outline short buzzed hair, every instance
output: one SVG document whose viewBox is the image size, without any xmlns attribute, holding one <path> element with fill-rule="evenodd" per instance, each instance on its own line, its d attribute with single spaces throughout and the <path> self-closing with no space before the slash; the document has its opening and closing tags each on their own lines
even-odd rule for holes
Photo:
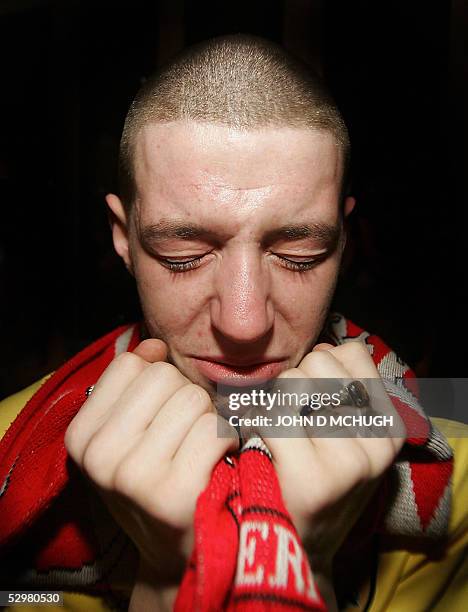
<svg viewBox="0 0 468 612">
<path fill-rule="evenodd" d="M 306 65 L 292 57 L 280 46 L 264 39 L 248 35 L 229 35 L 215 38 L 188 48 L 148 79 L 138 93 L 127 114 L 120 145 L 119 162 L 120 195 L 127 211 L 131 210 L 136 191 L 134 176 L 134 151 L 137 136 L 144 125 L 184 120 L 218 124 L 242 130 L 253 130 L 271 127 L 306 128 L 332 132 L 343 152 L 343 188 L 346 188 L 350 144 L 347 128 L 333 99 L 321 81 Z"/>
</svg>

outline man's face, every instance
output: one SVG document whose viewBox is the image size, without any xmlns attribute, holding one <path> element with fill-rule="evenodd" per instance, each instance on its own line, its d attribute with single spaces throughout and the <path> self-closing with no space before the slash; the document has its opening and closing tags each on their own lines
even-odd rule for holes
<svg viewBox="0 0 468 612">
<path fill-rule="evenodd" d="M 190 122 L 149 125 L 139 134 L 135 150 L 135 174 L 137 197 L 131 217 L 127 219 L 117 198 L 107 200 L 121 222 L 114 225 L 114 240 L 117 250 L 134 273 L 149 335 L 163 339 L 169 346 L 169 360 L 192 381 L 212 391 L 215 383 L 237 384 L 275 377 L 282 371 L 296 366 L 314 344 L 322 328 L 336 284 L 343 244 L 342 215 L 339 202 L 343 163 L 341 150 L 330 133 L 302 129 L 280 128 L 246 132 L 223 126 Z M 353 207 L 349 200 L 345 210 Z"/>
</svg>

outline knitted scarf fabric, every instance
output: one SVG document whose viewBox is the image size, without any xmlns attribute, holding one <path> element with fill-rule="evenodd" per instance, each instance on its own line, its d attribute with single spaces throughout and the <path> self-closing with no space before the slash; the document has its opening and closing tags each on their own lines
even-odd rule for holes
<svg viewBox="0 0 468 612">
<path fill-rule="evenodd" d="M 25 406 L 0 442 L 0 555 L 10 555 L 12 550 L 31 550 L 31 566 L 18 577 L 23 584 L 53 586 L 94 593 L 105 592 L 112 588 L 110 567 L 116 568 L 127 539 L 119 529 L 103 547 L 86 511 L 82 482 L 67 455 L 63 440 L 68 425 L 86 399 L 86 389 L 97 380 L 113 358 L 121 352 L 135 349 L 140 339 L 138 325 L 119 328 L 83 350 L 51 376 Z M 297 533 L 284 505 L 269 451 L 259 438 L 248 441 L 239 454 L 226 457 L 217 464 L 207 487 L 198 500 L 194 519 L 195 545 L 176 600 L 176 610 L 214 611 L 219 610 L 324 610 L 325 606 L 313 578 L 313 573 Z M 419 537 L 444 538 L 448 529 L 453 461 L 451 450 L 442 436 L 425 416 L 417 401 L 413 374 L 379 338 L 369 334 L 340 315 L 333 314 L 323 339 L 336 345 L 357 340 L 365 342 L 382 377 L 391 383 L 386 387 L 394 405 L 406 425 L 408 436 L 404 450 L 389 471 L 385 480 L 387 505 L 375 504 L 373 528 L 387 534 Z M 44 518 L 49 528 L 44 530 Z"/>
</svg>

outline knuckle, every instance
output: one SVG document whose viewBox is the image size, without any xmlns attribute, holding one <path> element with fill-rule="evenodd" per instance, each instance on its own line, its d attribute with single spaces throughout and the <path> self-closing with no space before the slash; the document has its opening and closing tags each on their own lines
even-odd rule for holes
<svg viewBox="0 0 468 612">
<path fill-rule="evenodd" d="M 308 479 L 299 486 L 295 487 L 295 504 L 306 514 L 314 514 L 321 511 L 321 510 L 329 505 L 334 496 L 334 491 L 330 482 L 326 479 L 321 478 L 318 482 L 317 479 Z"/>
<path fill-rule="evenodd" d="M 145 362 L 138 356 L 130 352 L 124 352 L 116 356 L 105 371 L 102 377 L 98 381 L 95 388 L 91 398 L 96 395 L 96 391 L 99 389 L 106 379 L 106 374 L 112 373 L 125 372 L 126 375 L 134 377 L 138 376 L 146 367 Z"/>
<path fill-rule="evenodd" d="M 285 371 L 284 371 L 278 375 L 278 378 L 304 378 L 304 373 L 301 369 L 296 367 L 297 368 L 292 368 Z"/>
<path fill-rule="evenodd" d="M 66 430 L 64 438 L 64 444 L 66 449 L 68 453 L 75 461 L 79 458 L 81 445 L 80 443 L 79 426 L 75 419 L 74 419 Z"/>
<path fill-rule="evenodd" d="M 138 476 L 137 467 L 134 461 L 130 460 L 125 460 L 116 468 L 112 481 L 113 489 L 129 498 L 135 497 L 140 489 L 140 484 L 141 480 Z"/>
<path fill-rule="evenodd" d="M 310 511 L 315 509 L 315 507 L 323 505 L 324 501 L 328 499 L 328 490 L 323 487 L 321 489 L 319 492 L 315 491 L 313 485 L 312 487 L 309 482 L 309 486 L 304 486 L 301 493 L 301 504 L 303 508 Z"/>
<path fill-rule="evenodd" d="M 208 433 L 214 433 L 216 436 L 218 422 L 217 415 L 213 412 L 204 412 L 197 420 L 197 426 L 201 427 L 205 431 Z"/>
<path fill-rule="evenodd" d="M 178 369 L 174 366 L 166 362 L 161 361 L 152 363 L 148 368 L 148 375 L 158 378 L 157 379 L 173 377 L 180 377 L 181 375 Z"/>
<path fill-rule="evenodd" d="M 382 446 L 379 450 L 379 454 L 376 459 L 375 466 L 372 472 L 372 477 L 378 477 L 392 464 L 396 457 L 398 453 L 399 447 L 395 445 L 392 439 L 384 440 Z"/>
<path fill-rule="evenodd" d="M 348 355 L 357 357 L 365 355 L 365 356 L 369 356 L 369 351 L 365 343 L 357 340 L 353 340 L 355 341 L 348 342 L 343 346 L 344 350 Z"/>
<path fill-rule="evenodd" d="M 348 477 L 352 485 L 356 485 L 360 483 L 365 482 L 371 478 L 372 474 L 372 467 L 370 459 L 366 452 L 359 448 L 348 465 Z"/>
<path fill-rule="evenodd" d="M 112 362 L 112 364 L 121 366 L 130 367 L 136 367 L 142 365 L 142 359 L 138 356 L 131 352 L 125 351 L 116 356 Z"/>
<path fill-rule="evenodd" d="M 184 480 L 185 480 L 191 483 L 190 486 L 193 486 L 194 480 L 198 480 L 200 475 L 200 456 L 203 452 L 203 449 L 197 447 L 194 451 L 187 456 L 183 466 L 183 470 Z M 181 482 L 181 478 L 178 478 L 177 482 Z"/>
<path fill-rule="evenodd" d="M 326 351 L 316 351 L 308 354 L 303 360 L 303 364 L 309 368 L 319 368 L 327 365 L 330 363 L 331 355 Z"/>
<path fill-rule="evenodd" d="M 179 477 L 173 474 L 165 477 L 157 484 L 153 491 L 151 498 L 148 502 L 148 509 L 151 515 L 166 524 L 175 527 L 187 527 L 191 520 L 192 508 L 196 503 L 187 484 L 187 479 Z"/>
<path fill-rule="evenodd" d="M 87 476 L 97 485 L 103 488 L 109 488 L 110 481 L 109 474 L 110 471 L 108 461 L 105 454 L 102 449 L 102 445 L 96 435 L 94 436 L 88 445 L 84 453 L 82 461 L 82 468 Z"/>
<path fill-rule="evenodd" d="M 198 385 L 194 384 L 188 384 L 187 387 L 187 393 L 189 393 L 192 400 L 192 403 L 199 407 L 206 412 L 212 412 L 212 401 L 210 396 L 208 392 L 204 389 Z"/>
</svg>

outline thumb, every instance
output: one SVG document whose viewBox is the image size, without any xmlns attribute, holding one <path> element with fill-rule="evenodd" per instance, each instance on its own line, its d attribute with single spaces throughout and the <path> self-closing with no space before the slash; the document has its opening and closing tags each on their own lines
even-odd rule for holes
<svg viewBox="0 0 468 612">
<path fill-rule="evenodd" d="M 167 346 L 165 342 L 159 339 L 145 339 L 134 349 L 133 353 L 150 363 L 166 360 L 167 356 Z"/>
</svg>

